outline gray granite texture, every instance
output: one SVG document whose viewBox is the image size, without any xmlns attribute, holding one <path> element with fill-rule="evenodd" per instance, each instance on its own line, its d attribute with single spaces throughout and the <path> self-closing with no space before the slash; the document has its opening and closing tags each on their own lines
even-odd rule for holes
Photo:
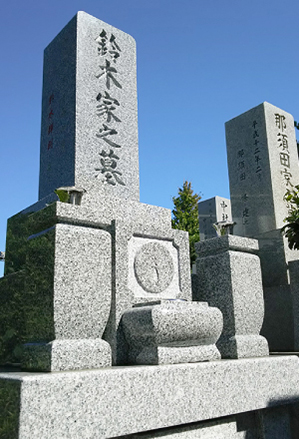
<svg viewBox="0 0 299 439">
<path fill-rule="evenodd" d="M 290 282 L 290 268 L 294 261 L 298 260 L 298 251 L 289 249 L 287 240 L 282 234 L 280 230 L 274 230 L 258 235 L 259 249 L 258 255 L 261 261 L 262 277 L 264 293 L 265 311 L 265 316 L 261 334 L 265 336 L 269 343 L 270 352 L 285 351 L 285 352 L 297 350 L 294 346 L 294 327 L 298 318 L 298 314 L 291 289 Z"/>
<path fill-rule="evenodd" d="M 57 355 L 64 350 L 62 369 L 77 369 L 81 356 L 85 365 L 86 351 L 96 352 L 100 362 L 92 367 L 99 367 L 103 364 L 107 365 L 107 348 L 101 348 L 104 356 L 101 360 L 98 340 L 101 338 L 108 322 L 111 306 L 112 269 L 111 264 L 111 234 L 105 230 L 52 222 L 53 206 L 48 208 L 31 216 L 17 216 L 9 222 L 8 237 L 8 247 L 7 274 L 3 281 L 4 286 L 1 290 L 1 300 L 4 305 L 1 309 L 1 325 L 6 326 L 5 332 L 1 334 L 1 361 L 7 361 L 6 353 L 9 348 L 12 352 L 19 343 L 33 343 L 30 348 L 30 356 L 36 348 L 33 361 L 28 361 L 28 355 L 24 361 L 24 367 L 46 364 L 43 358 L 49 356 L 49 342 L 56 340 L 65 340 L 52 347 L 53 362 L 58 365 Z M 89 344 L 82 350 L 82 343 L 75 343 L 76 340 L 94 339 L 94 347 Z M 7 350 L 3 350 L 3 343 L 10 333 L 12 334 Z M 74 364 L 67 365 L 67 359 L 74 359 Z"/>
<path fill-rule="evenodd" d="M 162 428 L 203 421 L 255 410 L 287 404 L 299 400 L 298 358 L 293 356 L 272 357 L 187 364 L 156 366 L 119 367 L 88 371 L 50 373 L 52 374 L 30 373 L 0 373 L 1 428 L 8 424 L 11 431 L 17 431 L 17 439 L 49 439 L 55 438 L 72 439 L 109 438 Z"/>
<path fill-rule="evenodd" d="M 225 252 L 229 250 L 238 251 L 255 254 L 259 251 L 258 240 L 232 235 L 226 235 L 219 238 L 211 239 L 207 242 L 199 242 L 195 244 L 196 252 L 201 256 L 207 256 Z"/>
<path fill-rule="evenodd" d="M 22 361 L 22 370 L 48 371 L 80 370 L 89 369 L 97 369 L 101 367 L 106 367 L 111 366 L 112 358 L 110 345 L 104 340 L 98 338 L 96 339 L 83 339 L 79 340 L 69 339 L 60 339 L 47 343 L 28 343 L 23 346 Z"/>
<path fill-rule="evenodd" d="M 230 121 L 226 125 L 227 150 L 233 220 L 237 223 L 234 228 L 234 233 L 243 236 L 253 237 L 259 240 L 259 256 L 261 261 L 262 275 L 265 299 L 265 319 L 262 332 L 269 340 L 270 351 L 294 351 L 293 329 L 294 319 L 289 283 L 288 262 L 299 259 L 297 252 L 289 249 L 287 239 L 281 235 L 280 229 L 284 224 L 283 220 L 288 214 L 288 203 L 283 199 L 286 191 L 299 183 L 299 173 L 297 147 L 294 126 L 294 121 L 292 115 L 266 102 L 258 106 Z"/>
<path fill-rule="evenodd" d="M 54 310 L 55 332 L 56 338 L 82 339 L 89 338 L 101 338 L 107 323 L 111 305 L 111 235 L 106 231 L 65 224 L 56 224 L 55 229 L 55 254 L 54 289 Z"/>
<path fill-rule="evenodd" d="M 106 196 L 99 198 L 93 193 L 87 192 L 82 198 L 82 205 L 78 206 L 60 202 L 52 204 L 36 212 L 35 205 L 12 218 L 8 222 L 6 276 L 18 276 L 24 272 L 31 285 L 29 291 L 35 291 L 39 301 L 38 307 L 34 301 L 34 312 L 29 308 L 33 305 L 29 294 L 28 303 L 29 314 L 40 317 L 40 308 L 47 318 L 39 319 L 38 326 L 42 332 L 36 337 L 36 325 L 32 327 L 32 337 L 24 334 L 25 325 L 19 325 L 16 332 L 16 322 L 27 318 L 21 299 L 16 307 L 9 306 L 11 301 L 4 300 L 5 306 L 0 314 L 6 332 L 8 328 L 14 331 L 7 344 L 10 349 L 20 341 L 27 342 L 42 342 L 46 344 L 58 338 L 74 338 L 81 327 L 82 331 L 79 339 L 99 337 L 84 333 L 86 327 L 101 328 L 104 332 L 103 337 L 112 347 L 114 363 L 126 363 L 126 344 L 119 323 L 123 312 L 131 308 L 133 304 L 170 299 L 180 299 L 191 300 L 191 287 L 188 233 L 171 229 L 171 215 L 168 209 L 143 204 L 135 201 Z M 97 238 L 105 235 L 106 244 L 98 245 Z M 146 271 L 140 263 L 140 258 L 148 265 Z M 16 309 L 23 318 L 15 319 Z M 19 297 L 20 292 L 16 289 L 13 297 Z M 168 257 L 167 265 L 161 254 Z M 36 251 L 40 252 L 40 257 L 35 258 Z M 149 248 L 153 250 L 151 255 L 147 252 Z M 37 293 L 41 287 L 44 294 Z M 33 248 L 28 253 L 28 244 Z M 55 329 L 53 325 L 53 315 L 55 319 Z M 38 275 L 32 277 L 32 271 Z M 164 265 L 161 270 L 161 259 Z M 45 293 L 45 285 L 49 289 Z M 5 354 L 0 353 L 0 359 Z M 18 335 L 15 340 L 15 331 Z M 53 301 L 53 288 L 55 292 Z M 5 283 L 10 281 L 6 278 Z"/>
<path fill-rule="evenodd" d="M 260 431 L 257 414 L 253 413 L 246 413 L 234 416 L 230 416 L 212 421 L 204 421 L 183 426 L 173 427 L 165 429 L 123 436 L 118 439 L 152 439 L 156 438 L 177 439 L 260 439 L 259 433 Z"/>
<path fill-rule="evenodd" d="M 291 294 L 293 315 L 294 319 L 293 321 L 294 333 L 293 332 L 294 338 L 294 348 L 295 352 L 299 352 L 299 261 L 289 261 L 290 283 L 290 290 Z"/>
<path fill-rule="evenodd" d="M 205 345 L 175 346 L 175 343 L 171 346 L 164 345 L 160 346 L 146 346 L 139 352 L 134 351 L 129 351 L 129 364 L 147 365 L 168 364 L 191 363 L 199 362 L 220 360 L 221 356 L 215 344 L 210 343 Z"/>
<path fill-rule="evenodd" d="M 129 346 L 129 364 L 168 364 L 216 360 L 221 358 L 220 354 L 215 345 L 222 332 L 223 322 L 221 312 L 216 308 L 209 307 L 207 303 L 199 302 L 170 301 L 161 304 L 136 307 L 123 313 L 122 324 L 126 340 Z"/>
<path fill-rule="evenodd" d="M 233 119 L 226 123 L 226 135 L 232 214 L 233 219 L 236 223 L 234 233 L 241 236 L 256 237 L 262 233 L 281 228 L 288 211 L 287 202 L 283 199 L 287 189 L 299 183 L 299 173 L 297 149 L 293 117 L 288 113 L 264 101 L 264 103 Z"/>
<path fill-rule="evenodd" d="M 142 225 L 120 221 L 113 222 L 114 250 L 114 258 L 115 288 L 113 292 L 112 307 L 108 324 L 104 337 L 111 345 L 116 357 L 115 361 L 119 364 L 123 364 L 127 362 L 125 345 L 121 328 L 119 324 L 123 313 L 136 304 L 173 299 L 180 299 L 191 300 L 191 284 L 189 250 L 189 241 L 187 232 L 176 230 L 170 228 L 159 233 L 141 233 L 148 219 L 144 216 Z M 159 249 L 158 254 L 155 252 L 147 261 L 148 266 L 142 273 L 146 282 L 149 277 L 153 275 L 153 280 L 145 286 L 151 286 L 145 289 L 136 274 L 136 257 L 138 259 L 143 248 L 147 251 L 149 244 Z M 159 265 L 160 251 L 168 254 L 168 259 L 172 260 L 173 276 L 170 281 L 169 271 L 161 271 Z M 157 273 L 165 286 L 165 290 L 159 292 L 151 287 L 157 285 Z M 148 225 L 152 222 L 150 216 Z M 161 251 L 161 247 L 166 250 Z"/>
<path fill-rule="evenodd" d="M 46 48 L 44 54 L 44 64 L 40 164 L 39 199 L 44 198 L 60 186 L 77 186 L 87 189 L 94 184 L 110 195 L 139 201 L 139 181 L 136 72 L 136 49 L 134 39 L 129 35 L 81 11 L 75 16 Z"/>
<path fill-rule="evenodd" d="M 198 213 L 199 221 L 200 239 L 202 240 L 209 239 L 217 236 L 215 228 L 213 226 L 214 223 L 225 221 L 232 221 L 231 209 L 230 200 L 219 196 L 212 197 L 213 198 L 198 202 Z"/>
<path fill-rule="evenodd" d="M 141 238 L 141 242 L 138 251 L 135 247 L 133 267 L 134 276 L 141 289 L 152 294 L 158 294 L 166 290 L 171 286 L 174 275 L 179 270 L 175 270 L 173 261 L 177 258 L 171 255 L 170 249 L 168 250 L 163 244 L 149 239 L 147 243 Z M 133 240 L 138 242 L 137 239 Z"/>
<path fill-rule="evenodd" d="M 37 343 L 36 354 L 40 352 L 42 342 L 47 356 L 49 352 L 49 342 L 62 338 L 75 338 L 79 327 L 79 339 L 100 337 L 84 333 L 89 324 L 96 328 L 101 324 L 101 335 L 111 345 L 114 363 L 126 363 L 126 345 L 119 323 L 123 312 L 137 303 L 181 298 L 191 300 L 191 284 L 189 264 L 189 243 L 187 233 L 171 229 L 171 214 L 169 210 L 139 203 L 139 180 L 137 124 L 136 65 L 136 51 L 134 38 L 83 12 L 79 12 L 45 50 L 42 111 L 39 194 L 39 201 L 8 222 L 9 228 L 7 243 L 8 255 L 5 274 L 18 276 L 24 270 L 28 280 L 27 237 L 33 235 L 31 242 L 47 241 L 48 251 L 41 244 L 42 261 L 48 253 L 49 259 L 45 265 L 47 276 L 41 270 L 43 283 L 35 284 L 40 279 L 31 278 L 31 287 L 37 291 L 40 287 L 47 300 L 44 313 L 47 318 L 40 321 L 38 327 L 42 330 L 37 336 L 32 325 L 32 337 L 21 327 L 16 329 L 10 299 L 6 321 L 10 337 L 6 347 L 18 348 L 20 341 Z M 77 186 L 84 190 L 80 207 L 61 202 L 47 206 L 58 198 L 53 191 L 61 187 Z M 106 249 L 97 250 L 105 261 L 97 261 L 93 254 L 92 242 L 85 242 L 86 234 L 109 235 L 110 242 Z M 62 227 L 71 234 L 79 227 L 83 234 L 67 242 L 62 232 L 57 239 L 52 236 Z M 104 302 L 100 316 L 93 295 L 97 288 L 97 303 Z M 30 347 L 30 362 L 24 360 L 24 365 L 39 362 L 39 358 L 32 357 L 32 347 Z M 101 279 L 96 276 L 103 270 L 105 292 L 102 297 Z M 25 316 L 19 301 L 17 309 Z M 88 262 L 81 264 L 81 259 L 86 257 Z M 108 291 L 105 282 L 110 277 Z M 78 328 L 74 324 L 79 314 Z M 83 299 L 78 300 L 82 288 Z M 66 295 L 60 294 L 65 287 Z M 48 362 L 42 357 L 40 363 Z M 74 326 L 74 335 L 69 334 Z M 85 264 L 92 267 L 85 270 Z M 15 297 L 19 294 L 15 287 Z M 84 315 L 85 323 L 80 318 Z M 67 340 L 66 353 L 69 345 Z"/>
<path fill-rule="evenodd" d="M 290 285 L 279 285 L 281 286 L 263 287 L 264 295 L 264 303 L 265 315 L 261 333 L 268 341 L 270 352 L 294 352 L 294 327 L 296 323 L 293 305 L 293 300 Z"/>
<path fill-rule="evenodd" d="M 258 256 L 252 253 L 258 249 L 257 241 L 236 236 L 227 235 L 202 242 L 196 245 L 197 255 L 196 268 L 198 279 L 198 289 L 195 295 L 196 300 L 208 302 L 210 306 L 218 307 L 223 315 L 224 326 L 222 334 L 217 344 L 223 358 L 238 358 L 269 355 L 267 339 L 259 335 L 262 326 L 264 315 L 264 307 L 260 263 Z"/>
<path fill-rule="evenodd" d="M 290 416 L 290 412 L 287 406 L 282 406 L 263 410 L 259 413 L 261 417 L 262 433 L 261 437 L 268 439 L 294 439 L 299 436 L 293 431 Z"/>
<path fill-rule="evenodd" d="M 260 258 L 261 262 L 263 286 L 266 287 L 276 287 L 282 285 L 289 285 L 289 280 L 287 262 L 287 255 L 290 256 L 288 253 L 288 246 L 285 238 L 282 234 L 280 230 L 273 230 L 261 234 L 257 237 L 259 244 L 259 250 L 258 254 Z M 291 259 L 298 257 L 293 250 L 293 256 Z"/>
<path fill-rule="evenodd" d="M 119 439 L 152 439 L 156 438 L 177 439 L 271 439 L 297 439 L 297 431 L 292 424 L 292 419 L 291 417 L 292 411 L 288 405 L 282 407 L 277 407 L 244 413 L 215 420 L 216 421 L 207 421 L 169 428 L 119 437 Z"/>
</svg>

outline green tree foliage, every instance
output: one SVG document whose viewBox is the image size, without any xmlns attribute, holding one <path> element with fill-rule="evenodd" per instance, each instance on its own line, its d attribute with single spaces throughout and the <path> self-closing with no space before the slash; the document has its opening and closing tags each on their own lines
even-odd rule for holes
<svg viewBox="0 0 299 439">
<path fill-rule="evenodd" d="M 282 228 L 282 232 L 284 233 L 288 240 L 288 244 L 290 249 L 295 249 L 299 250 L 299 184 L 291 191 L 288 190 L 285 196 L 286 201 L 290 204 L 289 214 L 284 220 L 287 224 Z M 294 120 L 294 125 L 297 130 L 299 130 L 299 123 Z M 299 155 L 299 143 L 297 140 L 297 145 L 298 157 Z"/>
<path fill-rule="evenodd" d="M 282 232 L 284 233 L 288 240 L 288 245 L 290 249 L 295 249 L 299 250 L 299 184 L 292 191 L 288 190 L 285 196 L 286 201 L 289 203 L 290 207 L 289 211 L 289 215 L 284 220 L 287 224 L 282 228 Z"/>
<path fill-rule="evenodd" d="M 193 262 L 195 262 L 196 258 L 195 248 L 194 244 L 200 240 L 199 230 L 198 209 L 197 203 L 202 197 L 198 194 L 194 193 L 190 182 L 186 181 L 183 184 L 183 188 L 179 188 L 178 192 L 178 196 L 172 198 L 174 204 L 174 208 L 172 211 L 173 216 L 172 223 L 172 227 L 175 229 L 185 230 L 189 233 L 190 253 L 190 257 L 191 267 Z"/>
</svg>

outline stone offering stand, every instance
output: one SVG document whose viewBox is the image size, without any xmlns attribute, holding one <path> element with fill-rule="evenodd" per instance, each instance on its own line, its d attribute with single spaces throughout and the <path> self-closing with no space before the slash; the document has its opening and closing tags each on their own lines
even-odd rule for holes
<svg viewBox="0 0 299 439">
<path fill-rule="evenodd" d="M 139 192 L 135 42 L 131 36 L 83 12 L 79 12 L 45 50 L 42 113 L 39 201 L 8 220 L 4 276 L 0 281 L 0 439 L 17 439 L 180 438 L 221 439 L 260 438 L 273 439 L 294 438 L 296 406 L 299 396 L 298 358 L 294 356 L 269 356 L 268 341 L 259 334 L 263 320 L 263 292 L 257 240 L 226 235 L 199 243 L 197 265 L 198 287 L 192 297 L 188 233 L 172 229 L 170 210 L 140 203 Z"/>
</svg>

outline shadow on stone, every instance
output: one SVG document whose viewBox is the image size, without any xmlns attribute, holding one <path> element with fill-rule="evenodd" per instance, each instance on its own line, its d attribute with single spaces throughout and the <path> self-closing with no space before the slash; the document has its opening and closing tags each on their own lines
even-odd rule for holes
<svg viewBox="0 0 299 439">
<path fill-rule="evenodd" d="M 0 439 L 18 439 L 19 435 L 19 426 L 20 404 L 20 396 L 21 382 L 15 382 L 10 379 L 4 380 L 3 378 L 0 382 Z"/>
</svg>

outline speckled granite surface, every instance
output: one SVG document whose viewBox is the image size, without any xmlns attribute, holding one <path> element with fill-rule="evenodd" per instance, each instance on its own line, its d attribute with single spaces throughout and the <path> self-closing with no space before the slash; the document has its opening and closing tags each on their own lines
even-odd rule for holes
<svg viewBox="0 0 299 439">
<path fill-rule="evenodd" d="M 232 360 L 224 360 L 207 363 L 155 366 L 116 367 L 92 371 L 45 373 L 0 373 L 0 392 L 7 397 L 2 400 L 1 415 L 0 420 L 4 423 L 5 409 L 9 415 L 6 419 L 19 434 L 18 439 L 51 439 L 55 438 L 72 439 L 94 439 L 115 437 L 127 434 L 216 418 L 282 404 L 299 400 L 299 359 L 295 356 L 286 356 Z"/>
<path fill-rule="evenodd" d="M 136 44 L 133 37 L 110 25 L 80 10 L 73 18 L 45 49 L 44 60 L 40 165 L 39 199 L 45 197 L 61 186 L 79 186 L 87 190 L 90 184 L 94 184 L 98 189 L 102 188 L 107 194 L 128 199 L 139 200 L 139 178 L 136 71 Z"/>
<path fill-rule="evenodd" d="M 258 249 L 258 241 L 242 237 L 228 235 L 201 242 L 197 246 L 198 257 L 196 263 L 198 282 L 197 292 L 194 299 L 201 301 L 206 301 L 212 306 L 218 307 L 223 315 L 224 326 L 222 334 L 217 344 L 223 358 L 242 358 L 269 355 L 269 350 L 267 340 L 259 334 L 263 323 L 264 313 L 263 290 L 259 257 L 251 252 Z"/>
</svg>

